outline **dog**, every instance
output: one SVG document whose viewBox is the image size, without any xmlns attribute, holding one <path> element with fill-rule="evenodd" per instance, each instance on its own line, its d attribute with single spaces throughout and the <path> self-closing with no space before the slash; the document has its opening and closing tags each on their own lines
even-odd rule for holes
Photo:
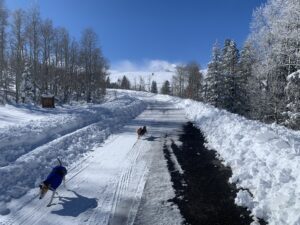
<svg viewBox="0 0 300 225">
<path fill-rule="evenodd" d="M 142 126 L 144 127 L 139 127 L 137 130 L 138 139 L 142 136 L 146 134 L 147 133 L 147 129 L 146 126 Z"/>
<path fill-rule="evenodd" d="M 65 182 L 65 177 L 67 173 L 67 169 L 63 166 L 62 167 L 62 163 L 60 159 L 57 159 L 59 163 L 59 165 L 53 168 L 51 172 L 43 182 L 39 185 L 40 191 L 39 195 L 39 199 L 41 199 L 45 196 L 49 189 L 50 190 L 53 192 L 49 203 L 48 203 L 47 207 L 51 206 L 53 199 L 55 194 L 57 194 L 56 190 L 60 185 L 63 181 L 64 187 L 66 187 Z"/>
</svg>

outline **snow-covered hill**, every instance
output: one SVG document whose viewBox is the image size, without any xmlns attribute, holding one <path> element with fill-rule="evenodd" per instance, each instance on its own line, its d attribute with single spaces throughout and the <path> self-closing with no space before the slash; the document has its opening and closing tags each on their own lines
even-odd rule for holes
<svg viewBox="0 0 300 225">
<path fill-rule="evenodd" d="M 115 68 L 109 71 L 110 75 L 109 76 L 111 82 L 116 82 L 123 79 L 124 74 L 128 78 L 132 86 L 139 85 L 141 77 L 144 81 L 147 89 L 149 89 L 149 84 L 150 86 L 152 81 L 156 81 L 159 90 L 164 82 L 167 80 L 171 83 L 172 78 L 175 74 L 177 65 L 170 63 L 166 61 L 158 60 L 152 60 L 150 61 L 145 61 L 142 66 L 140 65 L 136 65 L 129 61 L 122 62 Z"/>
<path fill-rule="evenodd" d="M 139 85 L 141 77 L 144 80 L 146 87 L 147 90 L 149 90 L 149 84 L 151 85 L 152 81 L 156 81 L 158 89 L 160 90 L 164 82 L 167 80 L 171 83 L 172 78 L 175 74 L 175 71 L 154 71 L 156 72 L 150 71 L 136 71 L 122 72 L 111 70 L 109 75 L 111 83 L 112 82 L 116 82 L 119 80 L 117 79 L 122 80 L 123 76 L 126 76 L 129 80 L 133 88 L 136 85 L 134 84 Z"/>
<path fill-rule="evenodd" d="M 173 75 L 176 75 L 176 70 L 177 64 L 173 64 L 165 61 L 157 60 L 151 60 L 153 61 L 146 62 L 145 65 L 146 66 L 138 67 L 129 62 L 125 63 L 126 65 L 119 68 L 113 69 L 109 71 L 109 77 L 111 82 L 118 82 L 118 80 L 122 80 L 123 76 L 126 76 L 130 82 L 132 87 L 139 84 L 141 77 L 144 81 L 146 86 L 146 90 L 150 90 L 151 84 L 152 81 L 156 81 L 159 91 L 166 80 L 167 80 L 171 83 Z M 200 70 L 204 76 L 207 74 L 207 69 Z"/>
</svg>

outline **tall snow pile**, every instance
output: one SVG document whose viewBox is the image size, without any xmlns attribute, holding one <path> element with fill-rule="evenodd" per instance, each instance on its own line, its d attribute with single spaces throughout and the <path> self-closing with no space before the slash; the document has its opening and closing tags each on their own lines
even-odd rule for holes
<svg viewBox="0 0 300 225">
<path fill-rule="evenodd" d="M 129 120 L 135 117 L 145 109 L 146 104 L 137 99 L 125 95 L 112 101 L 99 105 L 87 105 L 64 113 L 60 112 L 55 115 L 50 115 L 42 120 L 36 120 L 14 126 L 7 126 L 0 129 L 0 136 L 1 140 L 0 151 L 0 215 L 10 213 L 5 204 L 13 198 L 18 198 L 24 195 L 30 189 L 36 187 L 47 175 L 56 163 L 56 157 L 61 158 L 66 166 L 77 160 L 85 153 L 92 150 L 94 146 L 104 141 L 111 132 L 119 128 Z"/>
<path fill-rule="evenodd" d="M 291 130 L 274 124 L 270 125 L 263 124 L 259 122 L 246 120 L 245 118 L 215 108 L 205 104 L 188 100 L 183 100 L 178 106 L 185 108 L 187 117 L 194 122 L 203 131 L 208 143 L 208 147 L 217 151 L 219 155 L 224 161 L 224 163 L 232 168 L 233 174 L 229 182 L 235 182 L 240 189 L 236 198 L 236 203 L 249 208 L 255 216 L 266 219 L 272 225 L 293 225 L 300 224 L 300 132 Z"/>
</svg>

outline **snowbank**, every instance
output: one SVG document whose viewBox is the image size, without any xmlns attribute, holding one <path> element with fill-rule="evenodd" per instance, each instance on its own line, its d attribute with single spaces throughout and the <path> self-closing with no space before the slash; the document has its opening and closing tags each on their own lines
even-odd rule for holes
<svg viewBox="0 0 300 225">
<path fill-rule="evenodd" d="M 232 168 L 233 175 L 229 181 L 236 183 L 241 189 L 236 198 L 236 203 L 248 207 L 255 216 L 266 219 L 270 224 L 291 225 L 300 224 L 300 153 L 300 132 L 290 130 L 280 126 L 263 124 L 259 122 L 246 120 L 245 118 L 227 112 L 223 110 L 219 110 L 211 106 L 189 100 L 183 100 L 178 105 L 185 109 L 187 117 L 197 125 L 204 133 L 208 143 L 208 147 L 217 151 L 224 163 Z"/>
<path fill-rule="evenodd" d="M 0 105 L 0 128 L 7 126 L 18 124 L 23 122 L 27 122 L 31 120 L 34 120 L 44 118 L 45 116 L 43 111 L 39 110 L 33 106 L 29 107 L 24 107 L 20 106 L 18 107 L 11 105 Z"/>
<path fill-rule="evenodd" d="M 56 157 L 63 159 L 65 166 L 77 160 L 85 153 L 92 150 L 94 146 L 103 142 L 111 132 L 117 129 L 130 119 L 134 118 L 145 109 L 146 104 L 139 100 L 125 95 L 110 102 L 99 105 L 89 105 L 71 110 L 64 114 L 50 115 L 42 120 L 33 121 L 15 126 L 5 127 L 0 130 L 1 145 L 0 154 L 1 163 L 0 172 L 0 214 L 6 214 L 10 212 L 5 206 L 5 202 L 9 202 L 13 198 L 18 198 L 24 195 L 30 189 L 37 186 L 45 177 L 56 163 Z"/>
</svg>

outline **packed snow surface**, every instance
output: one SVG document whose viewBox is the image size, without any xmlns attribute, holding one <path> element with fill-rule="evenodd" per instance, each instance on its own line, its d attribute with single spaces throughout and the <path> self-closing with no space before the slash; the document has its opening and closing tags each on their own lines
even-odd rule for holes
<svg viewBox="0 0 300 225">
<path fill-rule="evenodd" d="M 103 224 L 119 225 L 124 224 L 133 224 L 137 215 L 143 192 L 153 194 L 159 191 L 160 195 L 151 200 L 151 204 L 146 203 L 143 207 L 160 213 L 162 218 L 153 223 L 152 218 L 147 213 L 139 219 L 142 224 L 160 224 L 165 221 L 170 221 L 174 224 L 182 224 L 182 218 L 176 205 L 170 205 L 167 200 L 175 196 L 170 177 L 160 146 L 162 146 L 161 138 L 166 132 L 171 132 L 175 129 L 180 130 L 181 124 L 185 122 L 183 110 L 179 110 L 171 103 L 162 103 L 151 100 L 145 101 L 132 97 L 127 93 L 120 93 L 116 96 L 112 93 L 116 98 L 101 105 L 69 106 L 75 110 L 60 111 L 46 119 L 31 121 L 32 129 L 28 129 L 29 124 L 20 124 L 13 131 L 13 126 L 3 128 L 3 133 L 9 133 L 4 131 L 12 130 L 9 135 L 12 138 L 22 132 L 27 138 L 36 137 L 39 144 L 35 144 L 33 139 L 30 143 L 17 142 L 16 146 L 25 146 L 18 156 L 6 157 L 8 159 L 0 169 L 0 191 L 1 195 L 0 210 L 0 224 L 10 225 L 17 224 L 31 225 L 36 224 Z M 53 166 L 57 165 L 56 157 L 61 158 L 68 169 L 67 180 L 67 190 L 62 186 L 58 188 L 59 196 L 55 196 L 52 207 L 46 207 L 49 200 L 50 194 L 41 200 L 37 199 L 38 185 L 48 174 Z M 147 136 L 137 140 L 136 129 L 143 125 L 147 125 L 149 132 Z M 53 129 L 57 129 L 57 132 L 63 132 L 61 135 L 45 137 Z M 149 170 L 151 170 L 152 178 L 147 181 Z M 12 154 L 8 150 L 4 156 Z M 146 180 L 148 184 L 144 191 Z M 59 129 L 55 127 L 61 127 L 66 130 Z M 160 170 L 156 171 L 159 164 Z M 11 145 L 6 146 L 14 146 L 12 141 Z"/>
<path fill-rule="evenodd" d="M 268 125 L 255 121 L 249 121 L 244 118 L 199 102 L 161 95 L 129 91 L 113 91 L 115 99 L 100 105 L 71 106 L 67 108 L 56 109 L 51 113 L 40 111 L 30 113 L 32 119 L 26 116 L 26 109 L 16 109 L 21 115 L 14 114 L 16 125 L 5 123 L 0 125 L 1 150 L 0 185 L 0 213 L 5 216 L 0 217 L 0 223 L 9 224 L 21 222 L 25 224 L 38 224 L 38 221 L 61 224 L 95 224 L 99 220 L 99 224 L 131 222 L 136 218 L 141 225 L 156 215 L 166 215 L 166 221 L 174 217 L 179 224 L 181 220 L 177 208 L 172 209 L 167 204 L 161 214 L 154 213 L 162 198 L 170 199 L 173 194 L 168 173 L 164 170 L 160 176 L 154 176 L 166 166 L 164 161 L 157 162 L 150 170 L 153 161 L 164 158 L 157 151 L 160 147 L 159 141 L 162 134 L 178 128 L 171 125 L 184 120 L 184 115 L 198 126 L 206 137 L 208 147 L 217 151 L 224 164 L 231 167 L 233 174 L 229 182 L 235 182 L 240 189 L 236 198 L 236 204 L 248 207 L 255 216 L 264 218 L 270 225 L 293 225 L 300 224 L 300 133 L 274 124 Z M 71 191 L 62 191 L 58 204 L 44 209 L 45 203 L 35 198 L 37 185 L 48 173 L 55 162 L 56 157 L 61 157 L 70 170 L 68 185 Z M 151 128 L 150 138 L 136 141 L 135 128 L 147 123 Z M 137 216 L 139 202 L 144 191 L 148 200 L 140 205 L 149 211 L 149 215 L 143 211 Z M 80 200 L 87 208 L 80 208 L 74 211 L 73 204 Z M 176 115 L 171 113 L 175 107 L 182 112 Z M 0 110 L 0 115 L 6 115 L 4 106 Z M 155 191 L 161 194 L 149 199 Z M 136 118 L 132 120 L 145 109 L 148 104 L 149 108 Z M 154 185 L 145 186 L 147 179 Z M 171 120 L 170 123 L 158 123 L 165 120 Z M 164 194 L 163 190 L 171 190 Z M 157 183 L 157 180 L 165 182 Z M 41 209 L 40 213 L 34 214 Z M 64 215 L 63 219 L 58 216 Z M 25 120 L 20 119 L 24 116 Z"/>
<path fill-rule="evenodd" d="M 207 147 L 217 151 L 224 164 L 231 167 L 233 175 L 229 181 L 235 183 L 241 188 L 236 197 L 236 204 L 249 208 L 256 217 L 264 218 L 271 225 L 300 225 L 300 149 L 300 132 L 291 130 L 281 126 L 274 124 L 267 125 L 260 122 L 248 120 L 242 117 L 200 102 L 161 95 L 154 95 L 148 94 L 148 97 L 164 102 L 172 102 L 179 108 L 184 109 L 186 115 L 189 120 L 194 122 L 196 126 L 200 128 L 207 140 Z M 136 92 L 132 92 L 132 95 L 146 101 L 147 98 L 141 96 Z"/>
</svg>

